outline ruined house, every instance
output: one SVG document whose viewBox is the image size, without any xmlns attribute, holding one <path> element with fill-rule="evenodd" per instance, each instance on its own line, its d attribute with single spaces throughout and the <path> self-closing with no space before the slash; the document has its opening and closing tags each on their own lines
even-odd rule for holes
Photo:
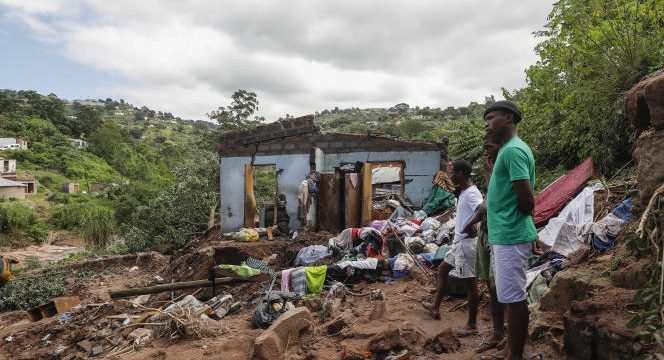
<svg viewBox="0 0 664 360">
<path fill-rule="evenodd" d="M 25 199 L 25 186 L 21 183 L 11 180 L 3 178 L 0 178 L 0 198 L 12 199 L 10 198 L 21 200 Z"/>
<path fill-rule="evenodd" d="M 8 179 L 15 180 L 17 174 L 16 170 L 17 166 L 17 161 L 14 159 L 6 159 L 2 157 L 0 157 L 0 176 Z"/>
<path fill-rule="evenodd" d="M 275 122 L 250 129 L 225 133 L 220 138 L 219 148 L 220 158 L 220 206 L 221 230 L 226 232 L 263 223 L 254 194 L 254 179 L 256 170 L 262 167 L 269 167 L 276 178 L 273 193 L 285 197 L 285 211 L 288 215 L 289 229 L 296 230 L 303 224 L 316 229 L 335 231 L 345 227 L 353 227 L 368 224 L 371 220 L 387 216 L 373 206 L 373 200 L 376 195 L 393 194 L 419 207 L 428 198 L 432 187 L 432 177 L 447 166 L 447 143 L 414 142 L 401 140 L 377 133 L 366 134 L 322 133 L 314 123 L 314 117 L 310 115 Z M 307 225 L 298 220 L 298 188 L 311 171 L 321 172 L 320 193 L 306 215 Z"/>
</svg>

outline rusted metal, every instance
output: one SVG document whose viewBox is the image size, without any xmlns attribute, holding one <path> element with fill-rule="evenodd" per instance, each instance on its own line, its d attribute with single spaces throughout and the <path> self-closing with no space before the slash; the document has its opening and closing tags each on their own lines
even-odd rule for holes
<svg viewBox="0 0 664 360">
<path fill-rule="evenodd" d="M 354 173 L 345 174 L 344 193 L 344 228 L 355 228 L 360 227 L 361 223 L 362 203 L 362 174 Z"/>
<path fill-rule="evenodd" d="M 318 202 L 318 218 L 319 230 L 329 231 L 335 233 L 341 230 L 341 193 L 339 177 L 334 173 L 321 173 L 320 192 Z"/>
</svg>

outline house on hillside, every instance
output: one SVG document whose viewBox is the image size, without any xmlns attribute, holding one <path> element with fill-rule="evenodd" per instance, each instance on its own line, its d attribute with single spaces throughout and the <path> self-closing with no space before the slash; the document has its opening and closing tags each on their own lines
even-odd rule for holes
<svg viewBox="0 0 664 360">
<path fill-rule="evenodd" d="M 61 188 L 63 192 L 73 194 L 75 194 L 79 192 L 79 183 L 64 183 Z"/>
<path fill-rule="evenodd" d="M 20 200 L 25 199 L 25 192 L 24 185 L 18 182 L 4 178 L 0 178 L 0 197 L 5 198 L 14 198 Z"/>
<path fill-rule="evenodd" d="M 269 219 L 261 220 L 254 193 L 254 170 L 260 167 L 269 167 L 276 178 L 275 197 L 283 195 L 285 200 L 283 208 L 287 215 L 289 228 L 294 231 L 303 225 L 336 232 L 343 227 L 357 227 L 370 224 L 372 220 L 384 218 L 385 200 L 398 198 L 420 207 L 431 194 L 433 176 L 439 171 L 447 168 L 447 143 L 417 142 L 400 140 L 376 133 L 362 134 L 322 133 L 314 123 L 313 115 L 287 119 L 241 131 L 227 132 L 220 136 L 219 150 L 220 156 L 220 209 L 221 231 L 228 232 L 256 224 L 256 220 L 267 223 Z M 298 218 L 298 192 L 306 178 L 313 170 L 320 173 L 320 193 L 308 212 L 299 215 L 300 219 L 307 219 L 304 225 Z"/>
<path fill-rule="evenodd" d="M 13 144 L 19 145 L 21 151 L 22 150 L 27 150 L 28 148 L 28 143 L 25 139 L 19 138 L 0 138 L 0 148 L 4 146 L 15 145 Z"/>
<path fill-rule="evenodd" d="M 6 178 L 12 180 L 16 178 L 16 160 L 14 159 L 6 159 L 2 157 L 0 157 L 0 177 Z"/>
<path fill-rule="evenodd" d="M 70 145 L 71 145 L 77 148 L 82 149 L 87 148 L 88 144 L 87 142 L 81 139 L 77 139 L 71 138 L 69 139 Z"/>
<path fill-rule="evenodd" d="M 15 181 L 22 184 L 24 187 L 24 191 L 26 195 L 33 195 L 37 194 L 37 191 L 39 186 L 39 182 L 32 176 L 28 174 L 20 174 L 16 176 Z"/>
</svg>

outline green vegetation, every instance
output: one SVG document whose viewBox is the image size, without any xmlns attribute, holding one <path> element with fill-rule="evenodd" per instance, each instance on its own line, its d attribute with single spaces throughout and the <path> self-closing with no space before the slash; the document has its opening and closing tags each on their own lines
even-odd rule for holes
<svg viewBox="0 0 664 360">
<path fill-rule="evenodd" d="M 197 149 L 211 147 L 215 126 L 204 122 L 185 121 L 163 112 L 150 110 L 146 107 L 138 108 L 124 102 L 107 99 L 67 102 L 52 95 L 44 96 L 32 91 L 0 90 L 0 137 L 19 137 L 28 140 L 29 150 L 3 152 L 3 157 L 16 159 L 19 173 L 31 174 L 40 182 L 39 195 L 29 197 L 21 203 L 0 203 L 0 246 L 42 241 L 51 229 L 64 229 L 82 234 L 88 246 L 97 252 L 128 251 L 123 239 L 143 220 L 135 214 L 149 211 L 150 201 L 169 197 L 163 193 L 175 188 L 179 170 L 187 162 L 200 162 L 199 156 L 209 156 Z M 63 191 L 61 186 L 71 182 L 79 183 L 79 194 L 70 194 Z M 81 138 L 87 142 L 87 148 L 78 148 L 70 145 L 69 138 Z M 107 189 L 97 193 L 90 192 L 94 183 L 107 184 Z M 198 189 L 189 181 L 188 197 L 193 199 Z M 201 205 L 207 207 L 203 220 L 195 219 L 206 224 L 212 202 Z M 153 226 L 160 227 L 162 218 L 152 218 Z M 210 169 L 215 172 L 213 182 L 219 164 L 213 164 Z M 182 237 L 177 244 L 185 243 L 191 237 Z M 142 246 L 142 250 L 151 250 L 150 246 Z M 206 158 L 202 163 L 210 165 Z M 172 248 L 164 245 L 161 249 Z"/>
</svg>

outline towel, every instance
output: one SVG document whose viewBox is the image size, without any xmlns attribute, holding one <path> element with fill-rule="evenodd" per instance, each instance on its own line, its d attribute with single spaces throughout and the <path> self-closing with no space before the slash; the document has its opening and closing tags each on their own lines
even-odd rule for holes
<svg viewBox="0 0 664 360">
<path fill-rule="evenodd" d="M 306 277 L 306 283 L 309 293 L 314 294 L 319 294 L 322 290 L 326 275 L 327 269 L 326 265 L 315 267 L 305 267 Z"/>
<path fill-rule="evenodd" d="M 282 270 L 281 283 L 281 291 L 288 292 L 290 292 L 290 281 L 291 273 L 296 269 L 292 268 L 290 269 L 286 269 Z"/>
</svg>

